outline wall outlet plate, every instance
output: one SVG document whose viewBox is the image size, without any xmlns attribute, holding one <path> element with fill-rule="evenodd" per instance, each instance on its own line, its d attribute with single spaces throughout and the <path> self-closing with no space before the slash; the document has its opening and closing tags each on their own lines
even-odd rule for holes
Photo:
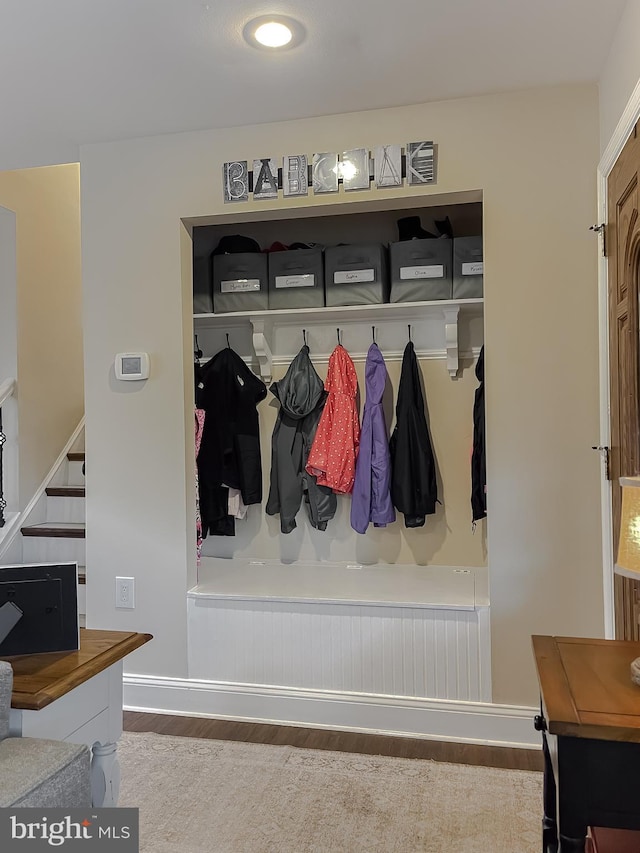
<svg viewBox="0 0 640 853">
<path fill-rule="evenodd" d="M 116 577 L 115 582 L 116 586 L 115 591 L 115 607 L 118 609 L 133 609 L 135 606 L 135 579 L 131 577 Z"/>
</svg>

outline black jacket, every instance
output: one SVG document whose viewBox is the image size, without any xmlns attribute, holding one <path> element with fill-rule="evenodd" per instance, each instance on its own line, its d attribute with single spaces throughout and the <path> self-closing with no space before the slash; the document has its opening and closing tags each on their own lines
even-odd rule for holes
<svg viewBox="0 0 640 853">
<path fill-rule="evenodd" d="M 476 376 L 480 383 L 475 393 L 473 412 L 473 446 L 471 467 L 472 489 L 471 495 L 472 521 L 476 522 L 486 516 L 486 466 L 485 443 L 485 397 L 484 374 L 484 347 L 482 347 L 475 370 Z"/>
<path fill-rule="evenodd" d="M 393 504 L 405 517 L 405 527 L 411 528 L 424 526 L 426 515 L 435 513 L 437 498 L 436 469 L 426 420 L 424 401 L 413 343 L 409 342 L 405 348 L 396 408 L 396 424 L 390 440 L 390 446 L 392 466 L 391 493 Z"/>
<path fill-rule="evenodd" d="M 203 434 L 197 462 L 198 467 L 203 538 L 209 533 L 219 535 L 235 535 L 234 519 L 228 515 L 228 487 L 239 489 L 245 506 L 260 503 L 262 499 L 262 475 L 257 404 L 266 397 L 267 390 L 262 380 L 255 376 L 236 352 L 225 347 L 202 368 L 200 380 L 204 386 L 198 396 L 198 405 L 206 411 Z"/>
<path fill-rule="evenodd" d="M 314 528 L 325 530 L 330 519 L 334 517 L 337 506 L 337 498 L 331 489 L 317 485 L 316 478 L 304 470 L 326 398 L 323 383 L 311 363 L 308 346 L 303 346 L 290 366 L 282 380 L 273 383 L 270 389 L 281 405 L 272 438 L 272 455 L 270 489 L 266 510 L 268 515 L 280 514 L 281 531 L 286 534 L 292 532 L 296 527 L 295 517 L 300 507 L 303 495 L 311 524 Z"/>
</svg>

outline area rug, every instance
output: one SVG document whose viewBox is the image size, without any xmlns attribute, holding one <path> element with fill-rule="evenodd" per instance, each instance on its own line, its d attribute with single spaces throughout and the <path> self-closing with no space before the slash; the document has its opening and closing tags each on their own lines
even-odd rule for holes
<svg viewBox="0 0 640 853">
<path fill-rule="evenodd" d="M 119 744 L 122 781 L 119 805 L 140 808 L 141 853 L 415 853 L 540 853 L 542 778 L 541 773 L 449 764 L 440 762 L 160 735 L 124 732 Z"/>
</svg>

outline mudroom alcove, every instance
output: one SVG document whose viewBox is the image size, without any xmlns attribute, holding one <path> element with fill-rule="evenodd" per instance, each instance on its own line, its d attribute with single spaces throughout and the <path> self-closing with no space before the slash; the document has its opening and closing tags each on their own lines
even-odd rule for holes
<svg viewBox="0 0 640 853">
<path fill-rule="evenodd" d="M 478 383 L 473 370 L 483 341 L 483 297 L 355 305 L 216 313 L 193 310 L 194 343 L 204 364 L 222 348 L 230 345 L 267 385 L 281 376 L 306 340 L 312 362 L 323 379 L 330 353 L 339 338 L 352 358 L 358 374 L 361 410 L 364 403 L 364 364 L 370 341 L 375 340 L 384 355 L 389 377 L 383 403 L 388 431 L 393 427 L 401 358 L 408 339 L 413 340 L 420 367 L 437 469 L 439 504 L 422 529 L 406 530 L 401 514 L 392 525 L 358 534 L 349 525 L 350 495 L 338 496 L 338 513 L 324 532 L 312 529 L 302 506 L 293 533 L 281 534 L 278 519 L 264 515 L 269 481 L 271 436 L 277 411 L 272 393 L 259 406 L 264 504 L 249 507 L 246 519 L 236 522 L 234 537 L 208 536 L 204 541 L 196 585 L 187 592 L 189 677 L 247 691 L 267 691 L 272 701 L 284 700 L 283 691 L 320 691 L 323 695 L 366 694 L 413 699 L 491 701 L 488 571 L 484 521 L 472 530 L 470 499 L 470 465 L 473 396 Z M 255 240 L 263 250 L 274 244 L 390 243 L 398 239 L 398 219 L 415 215 L 427 231 L 448 216 L 455 236 L 482 236 L 482 193 L 476 192 L 335 204 L 322 207 L 228 213 L 185 221 L 193 240 L 193 268 L 199 276 L 221 239 L 241 235 Z"/>
</svg>

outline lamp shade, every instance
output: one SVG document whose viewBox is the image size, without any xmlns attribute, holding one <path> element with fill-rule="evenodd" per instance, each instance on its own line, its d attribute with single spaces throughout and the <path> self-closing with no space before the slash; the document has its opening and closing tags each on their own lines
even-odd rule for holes
<svg viewBox="0 0 640 853">
<path fill-rule="evenodd" d="M 619 480 L 622 490 L 622 502 L 620 536 L 615 572 L 640 581 L 640 476 L 636 477 L 624 477 Z"/>
</svg>

